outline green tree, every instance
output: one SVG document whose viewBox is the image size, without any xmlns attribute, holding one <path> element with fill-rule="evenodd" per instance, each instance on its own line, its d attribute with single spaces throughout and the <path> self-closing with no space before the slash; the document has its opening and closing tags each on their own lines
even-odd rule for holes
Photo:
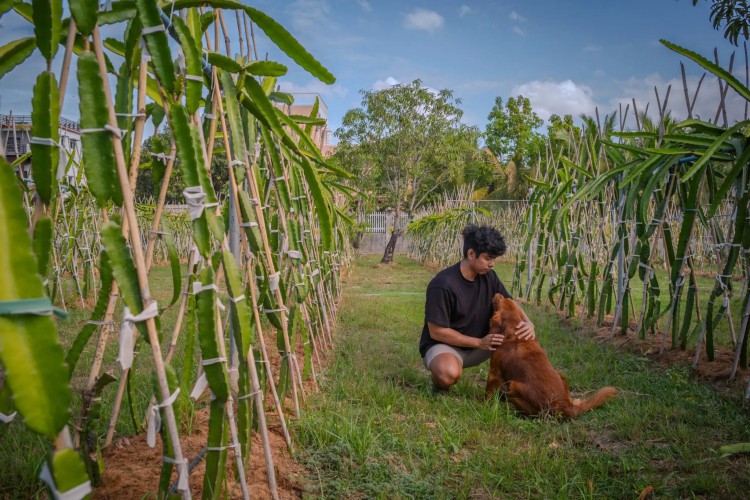
<svg viewBox="0 0 750 500">
<path fill-rule="evenodd" d="M 549 123 L 547 131 L 547 139 L 549 146 L 544 152 L 542 161 L 545 161 L 545 156 L 551 154 L 554 161 L 559 161 L 559 156 L 561 155 L 572 158 L 574 145 L 578 141 L 582 133 L 581 127 L 576 126 L 571 115 L 567 114 L 561 117 L 558 115 L 554 114 L 548 119 Z"/>
<path fill-rule="evenodd" d="M 746 40 L 750 39 L 750 5 L 747 0 L 712 0 L 711 12 L 710 16 L 714 29 L 719 30 L 723 23 L 724 26 L 724 37 L 734 45 L 738 45 L 738 39 L 740 35 Z M 693 0 L 693 5 L 697 4 L 699 0 Z"/>
<path fill-rule="evenodd" d="M 529 174 L 530 167 L 536 163 L 544 148 L 544 136 L 536 130 L 543 125 L 544 121 L 535 114 L 528 98 L 521 96 L 509 98 L 504 105 L 502 97 L 497 97 L 494 105 L 488 116 L 488 122 L 485 134 L 485 139 L 487 147 L 502 166 L 499 170 L 500 174 L 504 179 L 503 195 L 514 198 L 523 197 L 526 191 L 526 186 L 521 174 Z"/>
<path fill-rule="evenodd" d="M 421 81 L 416 80 L 408 84 L 400 84 L 381 91 L 363 91 L 362 107 L 350 110 L 343 116 L 342 125 L 336 132 L 339 143 L 336 159 L 353 174 L 359 191 L 368 196 L 373 207 L 394 209 L 397 222 L 402 214 L 410 216 L 444 189 L 464 182 L 464 169 L 467 163 L 480 162 L 477 144 L 479 133 L 476 129 L 461 124 L 460 100 L 454 98 L 450 90 L 436 91 L 423 87 Z M 382 263 L 391 263 L 397 241 L 406 228 L 396 225 L 384 251 Z"/>
</svg>

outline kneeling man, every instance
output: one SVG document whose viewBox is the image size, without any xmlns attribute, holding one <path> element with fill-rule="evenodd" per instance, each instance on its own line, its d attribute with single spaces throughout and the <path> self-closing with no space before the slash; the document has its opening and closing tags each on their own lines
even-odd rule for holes
<svg viewBox="0 0 750 500">
<path fill-rule="evenodd" d="M 476 366 L 490 358 L 491 354 L 503 341 L 502 335 L 489 335 L 489 322 L 493 312 L 492 299 L 496 292 L 508 298 L 508 292 L 493 270 L 496 258 L 506 252 L 506 242 L 496 229 L 486 226 L 469 225 L 463 231 L 463 260 L 441 271 L 431 280 L 426 293 L 425 318 L 419 349 L 425 366 L 431 373 L 434 390 L 446 391 L 460 379 L 463 368 Z M 516 327 L 521 339 L 535 339 L 534 325 L 527 319 Z"/>
</svg>

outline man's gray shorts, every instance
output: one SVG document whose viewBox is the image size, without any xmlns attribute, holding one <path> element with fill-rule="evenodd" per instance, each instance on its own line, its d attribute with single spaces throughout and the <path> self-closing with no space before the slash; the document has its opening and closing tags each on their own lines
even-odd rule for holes
<svg viewBox="0 0 750 500">
<path fill-rule="evenodd" d="M 462 367 L 465 368 L 476 366 L 490 358 L 492 351 L 479 348 L 465 350 L 445 344 L 437 344 L 428 349 L 423 359 L 424 365 L 428 370 L 432 360 L 440 354 L 449 353 L 455 356 L 460 362 Z"/>
</svg>

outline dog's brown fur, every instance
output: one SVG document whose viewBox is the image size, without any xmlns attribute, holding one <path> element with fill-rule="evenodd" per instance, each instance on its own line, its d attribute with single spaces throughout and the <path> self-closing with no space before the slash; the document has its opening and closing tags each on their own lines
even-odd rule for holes
<svg viewBox="0 0 750 500">
<path fill-rule="evenodd" d="M 486 389 L 486 399 L 490 398 L 500 389 L 521 413 L 532 416 L 548 413 L 558 416 L 573 417 L 601 405 L 616 396 L 617 389 L 613 387 L 604 387 L 588 400 L 571 399 L 567 381 L 564 376 L 553 367 L 537 340 L 522 340 L 516 337 L 515 328 L 525 317 L 515 301 L 503 298 L 499 293 L 493 299 L 494 313 L 490 322 L 490 334 L 504 334 L 504 340 L 501 346 L 492 353 L 489 374 Z"/>
</svg>

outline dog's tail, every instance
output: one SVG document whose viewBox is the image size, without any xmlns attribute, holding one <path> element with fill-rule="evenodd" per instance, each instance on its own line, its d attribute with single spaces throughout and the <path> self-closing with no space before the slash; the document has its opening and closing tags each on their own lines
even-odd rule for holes
<svg viewBox="0 0 750 500">
<path fill-rule="evenodd" d="M 597 392 L 594 396 L 586 400 L 574 399 L 573 405 L 563 410 L 563 414 L 568 417 L 575 417 L 585 412 L 600 406 L 615 397 L 617 393 L 617 389 L 614 387 L 604 387 Z"/>
</svg>

